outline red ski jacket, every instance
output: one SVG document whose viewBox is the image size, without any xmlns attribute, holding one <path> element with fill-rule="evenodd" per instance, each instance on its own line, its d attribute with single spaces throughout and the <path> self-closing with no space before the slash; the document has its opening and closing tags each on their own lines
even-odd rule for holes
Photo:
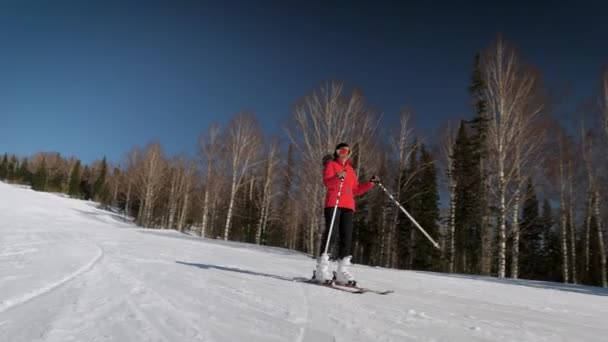
<svg viewBox="0 0 608 342">
<path fill-rule="evenodd" d="M 336 203 L 336 200 L 340 184 L 340 180 L 336 173 L 346 169 L 346 173 L 339 201 L 338 207 L 355 210 L 355 202 L 354 197 L 365 193 L 373 187 L 373 183 L 368 181 L 360 185 L 358 181 L 357 176 L 354 170 L 350 165 L 353 162 L 349 159 L 343 164 L 338 159 L 334 159 L 326 163 L 324 171 L 323 181 L 327 191 L 325 199 L 325 207 L 334 207 Z"/>
</svg>

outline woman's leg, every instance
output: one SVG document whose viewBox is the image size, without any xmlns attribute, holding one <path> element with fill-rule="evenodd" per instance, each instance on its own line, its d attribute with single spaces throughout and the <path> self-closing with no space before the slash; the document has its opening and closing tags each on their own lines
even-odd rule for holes
<svg viewBox="0 0 608 342">
<path fill-rule="evenodd" d="M 338 257 L 341 259 L 347 256 L 352 255 L 351 250 L 352 239 L 353 225 L 353 211 L 348 209 L 343 209 L 339 225 L 340 240 L 339 249 L 339 253 Z"/>
<path fill-rule="evenodd" d="M 324 208 L 325 224 L 325 229 L 324 229 L 319 250 L 319 255 L 325 252 L 325 247 L 327 242 L 329 231 L 334 210 L 334 207 Z M 343 209 L 339 208 L 338 207 L 334 223 L 332 230 L 333 230 L 332 235 L 336 236 L 335 235 L 335 230 L 337 230 L 341 223 L 341 213 Z M 332 247 L 328 248 L 328 254 L 331 248 Z"/>
</svg>

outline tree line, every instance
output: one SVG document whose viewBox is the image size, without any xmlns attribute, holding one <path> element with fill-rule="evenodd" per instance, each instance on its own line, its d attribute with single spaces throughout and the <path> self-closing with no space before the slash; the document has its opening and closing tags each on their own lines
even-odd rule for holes
<svg viewBox="0 0 608 342">
<path fill-rule="evenodd" d="M 397 124 L 387 128 L 383 117 L 368 104 L 362 91 L 337 82 L 326 83 L 296 102 L 284 131 L 271 135 L 262 131 L 253 112 L 237 112 L 225 126 L 213 124 L 201 133 L 195 157 L 167 155 L 158 141 L 131 148 L 115 165 L 104 159 L 85 165 L 75 158 L 66 158 L 57 153 L 38 153 L 26 158 L 5 154 L 0 161 L 0 180 L 31 185 L 34 190 L 65 193 L 74 198 L 96 201 L 108 208 L 114 208 L 141 227 L 180 230 L 205 237 L 284 247 L 316 255 L 324 224 L 322 208 L 324 192 L 322 181 L 323 162 L 338 142 L 348 142 L 353 150 L 353 166 L 362 182 L 376 174 L 408 212 L 441 244 L 436 250 L 379 188 L 358 198 L 352 251 L 356 263 L 395 268 L 488 275 L 607 286 L 604 224 L 607 212 L 605 197 L 608 136 L 608 72 L 603 73 L 594 102 L 573 115 L 574 124 L 556 116 L 555 101 L 543 83 L 541 73 L 500 37 L 490 46 L 473 56 L 469 89 L 471 113 L 457 122 L 446 123 L 441 133 L 429 139 L 415 133 L 412 110 L 404 110 L 396 115 Z"/>
</svg>

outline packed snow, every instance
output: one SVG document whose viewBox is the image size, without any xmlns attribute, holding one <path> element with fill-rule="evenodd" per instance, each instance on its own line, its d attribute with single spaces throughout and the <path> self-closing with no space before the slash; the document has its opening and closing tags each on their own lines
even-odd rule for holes
<svg viewBox="0 0 608 342">
<path fill-rule="evenodd" d="M 137 228 L 116 214 L 98 209 L 95 203 L 66 198 L 57 194 L 41 193 L 0 182 L 0 341 L 311 341 L 607 341 L 608 291 L 600 288 L 540 282 L 499 280 L 491 278 L 384 269 L 355 265 L 353 271 L 362 285 L 375 289 L 396 291 L 388 295 L 346 293 L 330 288 L 293 281 L 293 277 L 309 277 L 315 261 L 306 255 L 288 250 L 198 238 L 173 231 Z"/>
</svg>

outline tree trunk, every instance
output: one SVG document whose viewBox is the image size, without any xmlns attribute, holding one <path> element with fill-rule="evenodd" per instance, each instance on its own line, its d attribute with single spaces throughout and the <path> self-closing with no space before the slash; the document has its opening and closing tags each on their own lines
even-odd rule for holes
<svg viewBox="0 0 608 342">
<path fill-rule="evenodd" d="M 576 263 L 577 265 L 576 256 L 576 242 L 574 216 L 574 209 L 573 211 L 574 201 L 572 187 L 573 187 L 572 164 L 569 160 L 568 167 L 568 202 L 570 233 L 571 260 L 570 264 L 571 266 L 571 277 L 573 285 L 578 283 L 577 272 Z"/>
<path fill-rule="evenodd" d="M 482 275 L 490 275 L 492 267 L 492 236 L 489 224 L 490 220 L 489 203 L 490 185 L 486 170 L 486 164 L 487 160 L 481 159 L 480 162 L 480 174 L 483 178 L 481 186 L 483 191 L 480 195 L 482 199 L 480 202 L 483 207 L 481 210 L 480 226 L 481 252 L 481 260 L 480 271 Z"/>
<path fill-rule="evenodd" d="M 415 237 L 416 232 L 413 226 L 414 225 L 410 226 L 410 240 L 408 245 L 409 251 L 409 255 L 407 263 L 407 268 L 411 270 L 413 267 L 415 256 L 415 246 L 416 242 L 415 239 L 416 235 Z"/>
<path fill-rule="evenodd" d="M 174 219 L 177 209 L 177 186 L 179 174 L 180 170 L 174 170 L 174 174 L 172 175 L 170 187 L 169 202 L 168 221 L 167 228 L 172 229 L 174 228 Z"/>
<path fill-rule="evenodd" d="M 499 175 L 498 194 L 499 205 L 498 210 L 498 234 L 499 239 L 498 262 L 498 278 L 505 278 L 506 270 L 506 205 L 505 201 L 506 191 L 506 184 L 504 170 L 504 162 L 500 155 L 502 155 L 502 148 L 499 148 L 499 160 L 498 171 Z"/>
<path fill-rule="evenodd" d="M 265 202 L 265 195 L 263 195 L 263 202 L 260 215 L 256 226 L 255 244 L 260 245 L 261 241 L 262 232 L 262 228 L 265 214 L 266 207 Z"/>
<path fill-rule="evenodd" d="M 608 281 L 606 271 L 606 257 L 604 241 L 603 234 L 603 229 L 599 202 L 600 200 L 599 191 L 596 185 L 595 193 L 594 208 L 594 212 L 596 217 L 597 223 L 597 235 L 599 247 L 602 285 L 604 287 L 608 287 Z"/>
<path fill-rule="evenodd" d="M 216 223 L 218 220 L 218 210 L 219 200 L 216 198 L 211 201 L 209 214 L 209 222 L 208 227 L 214 227 Z M 211 233 L 212 234 L 212 238 L 214 238 L 217 233 L 216 231 L 212 230 Z"/>
<path fill-rule="evenodd" d="M 455 194 L 456 184 L 454 181 L 451 181 L 450 188 L 450 211 L 449 232 L 450 236 L 449 243 L 449 264 L 448 268 L 450 274 L 454 272 L 455 255 L 456 251 L 455 246 L 455 224 L 456 200 Z"/>
<path fill-rule="evenodd" d="M 559 168 L 560 178 L 560 218 L 562 245 L 562 272 L 564 284 L 569 282 L 568 252 L 567 237 L 567 224 L 565 196 L 565 184 L 563 166 L 563 156 L 560 156 Z"/>
<path fill-rule="evenodd" d="M 138 209 L 138 214 L 136 220 L 139 224 L 140 225 L 145 228 L 146 227 L 145 224 L 144 220 L 145 216 L 145 198 L 144 198 L 140 200 L 140 205 Z"/>
<path fill-rule="evenodd" d="M 117 202 L 119 189 L 120 183 L 118 178 L 114 180 L 114 186 L 112 200 L 111 206 L 113 207 L 117 207 Z"/>
<path fill-rule="evenodd" d="M 236 175 L 234 175 L 232 179 L 229 204 L 224 230 L 224 235 L 223 239 L 228 240 L 229 233 L 234 203 L 236 192 Z"/>
<path fill-rule="evenodd" d="M 270 203 L 270 194 L 271 184 L 273 176 L 273 168 L 275 151 L 273 146 L 269 153 L 267 164 L 265 177 L 263 189 L 262 194 L 262 203 L 261 212 L 257 226 L 256 231 L 255 243 L 259 245 L 261 241 L 262 234 L 267 220 L 267 213 L 269 209 Z"/>
<path fill-rule="evenodd" d="M 590 278 L 590 272 L 589 274 L 591 260 L 590 259 L 591 220 L 593 215 L 594 201 L 594 191 L 595 185 L 591 160 L 590 151 L 587 146 L 587 141 L 584 126 L 584 121 L 581 121 L 580 133 L 582 154 L 587 174 L 588 187 L 586 219 L 585 228 L 585 276 Z"/>
<path fill-rule="evenodd" d="M 266 245 L 268 241 L 267 239 L 267 235 L 266 235 L 269 217 L 270 213 L 271 206 L 270 200 L 270 196 L 268 196 L 266 201 L 265 208 L 266 208 L 263 212 L 262 219 L 262 223 L 261 234 L 263 237 L 263 239 L 261 239 L 261 244 Z"/>
<path fill-rule="evenodd" d="M 585 277 L 589 278 L 590 274 L 589 275 L 590 269 L 590 240 L 591 224 L 591 220 L 593 213 L 593 194 L 590 189 L 587 198 L 587 208 L 586 212 L 585 233 L 585 249 L 584 254 L 585 252 L 585 263 L 584 267 Z"/>
<path fill-rule="evenodd" d="M 126 198 L 125 209 L 125 219 L 130 216 L 131 210 L 131 195 L 132 183 L 129 179 L 128 181 Z"/>
<path fill-rule="evenodd" d="M 205 187 L 204 197 L 203 204 L 203 212 L 201 230 L 201 237 L 205 237 L 206 235 L 208 217 L 209 207 L 209 195 L 211 184 L 211 166 L 209 162 L 208 162 L 206 179 L 207 183 Z"/>
<path fill-rule="evenodd" d="M 514 197 L 513 214 L 512 221 L 513 237 L 512 254 L 511 277 L 514 279 L 518 279 L 519 273 L 519 251 L 520 237 L 519 216 L 520 194 L 519 180 L 516 179 L 517 188 L 516 188 Z"/>
<path fill-rule="evenodd" d="M 481 275 L 490 275 L 492 272 L 492 231 L 490 225 L 490 210 L 488 204 L 483 204 L 484 208 L 483 206 L 481 217 Z M 490 187 L 488 183 L 489 182 L 486 178 L 483 185 L 481 185 L 485 187 L 485 193 L 484 198 L 489 200 L 488 194 L 490 193 L 489 189 Z"/>
<path fill-rule="evenodd" d="M 178 221 L 178 227 L 177 227 L 180 232 L 183 232 L 183 230 L 188 212 L 189 208 L 190 197 L 191 187 L 191 181 L 192 175 L 188 175 L 187 178 L 184 190 L 183 203 L 181 211 L 181 214 Z"/>
<path fill-rule="evenodd" d="M 315 232 L 318 231 L 317 216 L 316 214 L 315 218 L 311 219 L 310 222 L 309 232 L 308 247 L 308 252 L 314 255 L 318 255 L 324 251 L 319 251 L 317 252 L 315 251 L 317 247 L 316 247 L 314 242 L 315 240 Z"/>
<path fill-rule="evenodd" d="M 69 186 L 71 182 L 72 172 L 74 168 L 74 166 L 72 166 L 69 170 L 68 174 L 67 172 L 66 182 L 62 184 L 62 192 L 67 193 L 69 193 Z"/>
<path fill-rule="evenodd" d="M 517 145 L 515 153 L 515 170 L 514 181 L 515 187 L 512 222 L 513 237 L 512 254 L 511 277 L 514 279 L 518 279 L 519 275 L 519 257 L 520 237 L 519 214 L 520 201 L 521 197 L 520 193 L 521 187 L 521 168 L 520 149 Z"/>
<path fill-rule="evenodd" d="M 386 218 L 385 212 L 383 209 L 382 216 L 382 220 L 380 228 L 380 239 L 379 254 L 379 258 L 378 265 L 385 266 L 386 268 L 386 247 L 387 241 L 385 220 Z"/>
</svg>

